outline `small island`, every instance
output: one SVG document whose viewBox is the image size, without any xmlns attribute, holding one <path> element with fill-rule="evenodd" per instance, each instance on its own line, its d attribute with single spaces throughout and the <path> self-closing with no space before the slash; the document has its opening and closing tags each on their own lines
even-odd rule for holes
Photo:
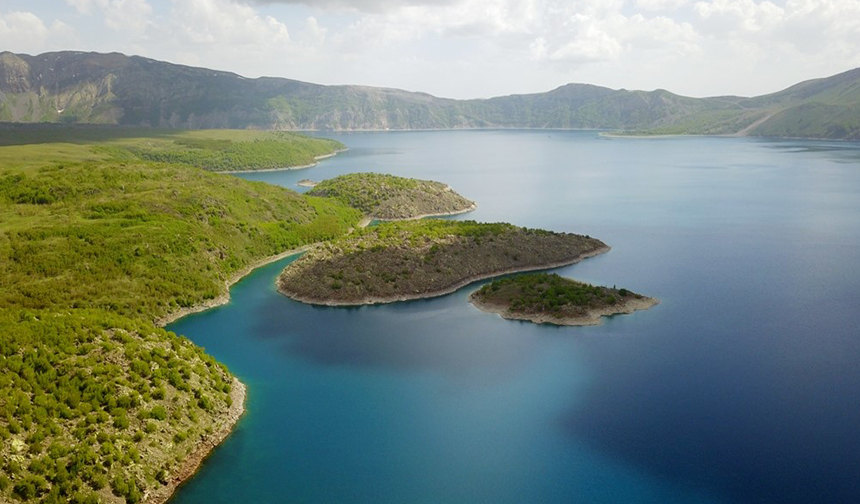
<svg viewBox="0 0 860 504">
<path fill-rule="evenodd" d="M 518 227 L 507 223 L 484 223 L 430 219 L 415 221 L 390 222 L 359 230 L 348 236 L 317 246 L 285 268 L 277 282 L 279 291 L 290 298 L 310 304 L 329 305 L 357 305 L 383 303 L 437 296 L 452 292 L 472 282 L 502 274 L 562 266 L 608 251 L 609 247 L 599 240 L 587 236 Z"/>
<path fill-rule="evenodd" d="M 307 187 L 312 188 L 319 184 L 317 182 L 310 179 L 301 179 L 297 184 L 298 186 L 303 187 Z"/>
<path fill-rule="evenodd" d="M 504 318 L 550 324 L 580 326 L 601 324 L 602 317 L 620 314 L 628 314 L 638 310 L 645 310 L 659 303 L 657 299 L 640 295 L 623 288 L 596 286 L 561 277 L 556 274 L 533 273 L 495 280 L 472 293 L 469 297 L 470 302 L 481 310 L 499 314 Z"/>
<path fill-rule="evenodd" d="M 365 213 L 368 217 L 378 220 L 397 220 L 418 219 L 427 217 L 453 215 L 472 211 L 477 207 L 475 203 L 452 190 L 450 186 L 436 181 L 421 180 L 376 173 L 354 173 L 340 176 L 320 182 L 310 191 L 308 195 L 334 198 Z"/>
</svg>

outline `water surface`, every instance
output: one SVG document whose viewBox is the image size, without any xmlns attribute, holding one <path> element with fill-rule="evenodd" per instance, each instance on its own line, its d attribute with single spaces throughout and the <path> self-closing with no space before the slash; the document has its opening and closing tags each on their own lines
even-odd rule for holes
<svg viewBox="0 0 860 504">
<path fill-rule="evenodd" d="M 301 178 L 320 180 L 348 172 L 373 171 L 444 181 L 480 204 L 477 211 L 459 217 L 590 234 L 614 247 L 611 252 L 556 271 L 584 281 L 621 286 L 662 299 L 649 311 L 610 319 L 602 327 L 562 328 L 507 321 L 474 309 L 465 298 L 478 284 L 436 299 L 350 309 L 307 307 L 276 294 L 273 280 L 290 259 L 261 268 L 233 288 L 231 304 L 177 321 L 170 329 L 187 336 L 230 367 L 249 387 L 248 411 L 235 432 L 172 501 L 178 503 L 618 503 L 767 503 L 860 502 L 860 183 L 860 149 L 856 144 L 719 138 L 608 139 L 592 133 L 536 130 L 331 134 L 351 149 L 310 169 L 241 175 L 294 188 Z"/>
</svg>

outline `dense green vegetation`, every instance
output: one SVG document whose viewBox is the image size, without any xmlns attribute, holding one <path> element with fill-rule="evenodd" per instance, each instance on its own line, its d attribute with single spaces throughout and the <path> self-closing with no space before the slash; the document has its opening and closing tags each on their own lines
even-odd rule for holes
<svg viewBox="0 0 860 504">
<path fill-rule="evenodd" d="M 474 208 L 474 203 L 455 192 L 448 186 L 439 182 L 414 179 L 374 173 L 353 173 L 339 176 L 319 183 L 306 194 L 334 198 L 354 208 L 360 209 L 367 215 L 375 219 L 384 220 L 408 219 L 433 215 L 443 215 L 464 212 Z"/>
<path fill-rule="evenodd" d="M 607 251 L 606 244 L 587 236 L 516 227 L 510 224 L 428 219 L 424 220 L 384 223 L 319 246 L 288 266 L 279 279 L 279 288 L 282 293 L 301 301 L 322 304 L 364 304 L 374 302 L 388 302 L 443 294 L 477 279 L 517 270 L 538 269 L 560 264 L 570 264 L 590 255 Z"/>
<path fill-rule="evenodd" d="M 645 91 L 616 90 L 584 84 L 570 84 L 542 93 L 471 100 L 452 100 L 399 90 L 358 86 L 324 86 L 277 78 L 246 79 L 231 73 L 181 66 L 125 55 L 70 52 L 50 53 L 37 56 L 0 53 L 0 74 L 10 76 L 0 84 L 0 121 L 98 123 L 162 127 L 360 130 L 518 127 L 523 128 L 600 128 L 642 133 L 783 135 L 796 137 L 857 138 L 855 129 L 860 113 L 860 68 L 831 77 L 804 82 L 777 93 L 751 98 L 725 96 L 699 99 L 676 95 L 665 90 Z M 815 113 L 813 121 L 783 121 L 779 127 L 766 128 L 771 119 L 747 130 L 757 120 L 791 109 L 796 113 Z M 804 104 L 814 105 L 814 110 L 795 109 Z"/>
<path fill-rule="evenodd" d="M 547 311 L 559 313 L 564 306 L 569 305 L 577 307 L 595 307 L 615 304 L 621 299 L 634 294 L 625 289 L 618 289 L 596 286 L 564 278 L 556 274 L 532 273 L 499 279 L 483 286 L 478 292 L 478 296 L 490 299 L 505 299 L 509 301 L 513 311 L 532 312 Z"/>
<path fill-rule="evenodd" d="M 529 320 L 570 321 L 593 319 L 598 315 L 632 311 L 630 305 L 637 301 L 642 302 L 634 308 L 650 307 L 655 301 L 623 288 L 596 286 L 561 277 L 557 274 L 531 273 L 494 280 L 472 294 L 470 298 L 480 306 L 488 306 L 502 309 L 507 316 Z"/>
<path fill-rule="evenodd" d="M 103 501 L 114 495 L 130 503 L 139 502 L 145 490 L 163 483 L 202 436 L 211 433 L 218 420 L 216 415 L 231 405 L 231 377 L 225 368 L 191 343 L 146 323 L 102 311 L 84 310 L 63 311 L 2 309 L 0 313 L 0 418 L 0 479 L 0 501 L 16 500 L 49 503 Z"/>
<path fill-rule="evenodd" d="M 231 401 L 232 375 L 188 341 L 156 327 L 153 322 L 180 309 L 213 299 L 225 291 L 225 280 L 256 261 L 298 246 L 339 236 L 358 223 L 362 213 L 334 200 L 303 196 L 287 189 L 212 173 L 187 165 L 143 161 L 129 150 L 150 143 L 154 148 L 179 142 L 184 148 L 211 151 L 222 141 L 229 142 L 235 132 L 153 132 L 153 138 L 141 137 L 139 131 L 74 128 L 65 131 L 16 127 L 0 150 L 0 400 L 0 502 L 138 502 L 148 492 L 162 488 L 202 439 L 223 428 Z M 251 132 L 242 138 L 254 143 L 261 133 Z"/>
<path fill-rule="evenodd" d="M 147 148 L 134 148 L 129 151 L 142 159 L 165 162 L 188 164 L 211 171 L 248 170 L 274 169 L 312 164 L 317 156 L 324 156 L 344 147 L 334 140 L 320 140 L 283 132 L 272 132 L 274 138 L 240 142 L 229 140 L 204 140 L 200 139 L 175 141 L 173 146 L 161 149 Z"/>
<path fill-rule="evenodd" d="M 308 243 L 338 236 L 357 222 L 361 213 L 331 200 L 302 196 L 286 189 L 176 165 L 102 163 L 46 166 L 30 172 L 0 175 L 0 213 L 5 217 L 0 224 L 0 275 L 4 280 L 4 289 L 0 290 L 0 307 L 51 308 L 100 308 L 123 314 L 155 319 L 179 307 L 191 306 L 221 294 L 225 278 L 255 260 Z"/>
</svg>

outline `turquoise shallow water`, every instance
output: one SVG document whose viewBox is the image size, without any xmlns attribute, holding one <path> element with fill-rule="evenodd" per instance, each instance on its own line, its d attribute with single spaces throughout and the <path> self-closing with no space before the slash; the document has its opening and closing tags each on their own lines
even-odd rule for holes
<svg viewBox="0 0 860 504">
<path fill-rule="evenodd" d="M 577 279 L 625 287 L 661 298 L 660 306 L 590 328 L 560 328 L 508 321 L 477 311 L 465 299 L 475 285 L 441 298 L 353 309 L 309 307 L 277 295 L 273 280 L 290 259 L 261 268 L 233 288 L 231 304 L 177 321 L 169 328 L 192 339 L 226 364 L 249 385 L 248 411 L 237 429 L 172 501 L 177 503 L 294 502 L 319 503 L 659 503 L 860 502 L 860 227 L 860 149 L 856 144 L 716 138 L 608 139 L 591 132 L 521 131 L 334 134 L 351 150 L 308 170 L 242 175 L 291 187 L 304 177 L 319 180 L 348 172 L 377 171 L 444 181 L 480 204 L 478 210 L 463 217 L 594 235 L 612 246 L 612 252 L 557 271 Z"/>
</svg>

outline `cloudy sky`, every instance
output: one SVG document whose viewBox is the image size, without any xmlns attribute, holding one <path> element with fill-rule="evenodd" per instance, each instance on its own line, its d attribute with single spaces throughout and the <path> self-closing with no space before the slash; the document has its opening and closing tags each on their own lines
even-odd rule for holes
<svg viewBox="0 0 860 504">
<path fill-rule="evenodd" d="M 248 76 L 279 76 L 325 84 L 359 84 L 403 88 L 457 99 L 545 91 L 569 82 L 585 82 L 616 88 L 652 90 L 659 87 L 690 96 L 729 94 L 753 95 L 776 91 L 801 80 L 830 75 L 860 66 L 860 0 L 262 0 L 0 0 L 0 49 L 32 54 L 68 49 L 135 54 L 178 63 L 232 71 Z"/>
</svg>

